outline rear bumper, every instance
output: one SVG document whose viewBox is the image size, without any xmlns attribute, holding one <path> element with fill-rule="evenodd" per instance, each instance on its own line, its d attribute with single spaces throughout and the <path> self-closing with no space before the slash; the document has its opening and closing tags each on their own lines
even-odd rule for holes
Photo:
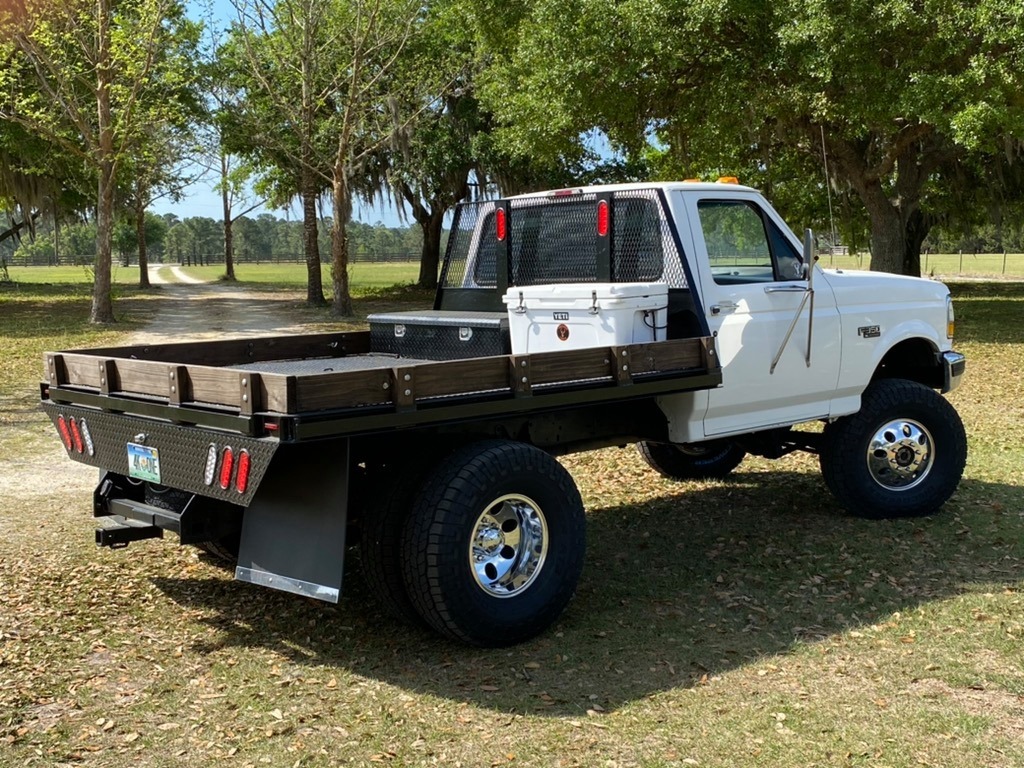
<svg viewBox="0 0 1024 768">
<path fill-rule="evenodd" d="M 952 392 L 960 385 L 966 366 L 966 359 L 963 354 L 953 351 L 947 351 L 940 354 L 940 361 L 943 371 L 943 380 L 942 393 Z"/>
</svg>

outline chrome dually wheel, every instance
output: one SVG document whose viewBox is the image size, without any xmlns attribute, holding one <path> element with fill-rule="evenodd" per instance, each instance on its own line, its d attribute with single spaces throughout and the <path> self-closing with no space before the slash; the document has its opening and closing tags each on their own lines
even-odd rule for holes
<svg viewBox="0 0 1024 768">
<path fill-rule="evenodd" d="M 547 554 L 548 541 L 547 524 L 540 506 L 530 498 L 510 493 L 498 499 L 480 515 L 471 538 L 469 557 L 475 579 L 480 588 L 494 597 L 505 598 L 514 596 L 529 588 L 541 571 Z"/>
<path fill-rule="evenodd" d="M 504 440 L 485 440 L 461 446 L 439 463 L 422 488 L 402 531 L 402 564 L 405 586 L 414 606 L 428 624 L 445 635 L 479 646 L 494 647 L 513 645 L 541 633 L 558 618 L 573 596 L 583 566 L 586 521 L 582 501 L 575 483 L 561 464 L 543 450 L 529 444 Z"/>
<path fill-rule="evenodd" d="M 839 502 L 854 516 L 877 519 L 923 516 L 937 511 L 955 491 L 966 465 L 967 441 L 964 426 L 957 412 L 945 398 L 923 384 L 903 379 L 881 379 L 871 383 L 864 391 L 860 411 L 827 424 L 824 431 L 819 457 L 824 480 Z"/>
<path fill-rule="evenodd" d="M 912 419 L 897 419 L 888 422 L 878 429 L 870 441 L 867 452 L 867 463 L 871 475 L 878 484 L 887 489 L 906 490 L 914 487 L 926 479 L 933 465 L 933 449 L 934 441 L 926 426 Z"/>
</svg>

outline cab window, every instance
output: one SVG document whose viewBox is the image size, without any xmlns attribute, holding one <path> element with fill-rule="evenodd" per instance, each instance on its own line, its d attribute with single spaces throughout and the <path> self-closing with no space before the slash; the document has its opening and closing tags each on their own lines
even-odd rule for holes
<svg viewBox="0 0 1024 768">
<path fill-rule="evenodd" d="M 726 285 L 796 280 L 802 279 L 801 258 L 779 229 L 770 221 L 765 221 L 760 210 L 750 202 L 733 200 L 725 201 L 705 200 L 698 202 L 698 211 L 713 278 L 716 283 Z"/>
</svg>

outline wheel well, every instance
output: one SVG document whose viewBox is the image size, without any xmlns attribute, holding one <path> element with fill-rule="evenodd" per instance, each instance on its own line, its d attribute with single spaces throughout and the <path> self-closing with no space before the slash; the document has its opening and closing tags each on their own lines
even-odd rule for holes
<svg viewBox="0 0 1024 768">
<path fill-rule="evenodd" d="M 942 370 L 939 364 L 935 347 L 928 340 L 921 338 L 903 340 L 894 346 L 885 354 L 875 371 L 872 380 L 891 378 L 897 378 L 915 381 L 935 389 L 943 387 Z"/>
</svg>

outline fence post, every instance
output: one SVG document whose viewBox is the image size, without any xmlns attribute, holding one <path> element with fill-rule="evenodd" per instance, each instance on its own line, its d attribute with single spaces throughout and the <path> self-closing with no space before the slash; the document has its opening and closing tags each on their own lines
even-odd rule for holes
<svg viewBox="0 0 1024 768">
<path fill-rule="evenodd" d="M 1002 270 L 1002 274 L 1004 275 L 1006 274 L 1006 270 L 1007 254 L 1005 248 L 1003 253 Z"/>
<path fill-rule="evenodd" d="M 962 248 L 959 252 L 959 262 L 958 275 L 963 275 L 963 252 Z"/>
</svg>

